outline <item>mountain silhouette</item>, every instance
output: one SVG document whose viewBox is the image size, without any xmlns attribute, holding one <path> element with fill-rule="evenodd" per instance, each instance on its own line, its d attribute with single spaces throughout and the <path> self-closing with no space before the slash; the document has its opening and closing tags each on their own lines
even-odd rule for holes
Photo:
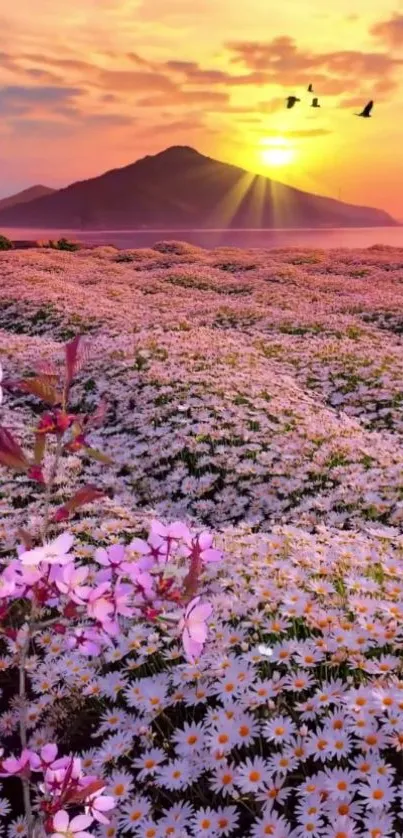
<svg viewBox="0 0 403 838">
<path fill-rule="evenodd" d="M 51 194 L 0 210 L 0 227 L 14 227 L 115 230 L 140 228 L 162 230 L 209 228 L 350 227 L 394 226 L 398 223 L 384 211 L 365 207 L 350 205 L 330 198 L 313 195 L 205 156 L 188 146 L 174 146 L 152 156 L 147 156 L 130 165 L 109 171 L 100 176 L 72 184 Z"/>
<path fill-rule="evenodd" d="M 0 210 L 14 206 L 19 204 L 23 204 L 46 195 L 54 193 L 56 190 L 43 185 L 35 185 L 17 193 L 2 199 L 0 199 Z"/>
</svg>

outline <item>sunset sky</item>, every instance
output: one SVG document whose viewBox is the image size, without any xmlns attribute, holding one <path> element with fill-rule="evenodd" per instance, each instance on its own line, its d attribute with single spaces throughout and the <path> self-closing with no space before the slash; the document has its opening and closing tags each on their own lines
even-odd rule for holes
<svg viewBox="0 0 403 838">
<path fill-rule="evenodd" d="M 244 0 L 35 0 L 0 1 L 0 198 L 36 183 L 59 187 L 125 164 L 174 144 L 192 145 L 199 151 L 307 190 L 384 208 L 403 219 L 403 3 L 384 0 L 342 0 L 329 4 L 319 0 Z M 352 115 L 371 98 L 375 99 L 374 117 L 366 121 Z M 306 88 L 311 81 L 321 102 L 321 110 L 312 110 Z M 284 107 L 285 95 L 300 95 L 303 101 L 289 112 Z"/>
</svg>

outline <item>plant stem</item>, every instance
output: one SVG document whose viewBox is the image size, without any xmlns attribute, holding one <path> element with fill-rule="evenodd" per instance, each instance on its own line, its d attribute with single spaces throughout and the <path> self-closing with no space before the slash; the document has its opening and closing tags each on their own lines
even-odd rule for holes
<svg viewBox="0 0 403 838">
<path fill-rule="evenodd" d="M 23 751 L 27 746 L 27 724 L 26 713 L 27 709 L 26 696 L 26 674 L 25 670 L 26 662 L 26 657 L 29 646 L 30 638 L 30 631 L 28 626 L 28 632 L 21 650 L 21 654 L 19 668 L 19 685 L 20 715 L 19 722 L 21 746 Z M 22 776 L 21 780 L 23 789 L 23 798 L 26 821 L 27 821 L 27 838 L 34 838 L 34 826 L 31 803 L 30 792 L 30 787 L 28 778 Z"/>
<path fill-rule="evenodd" d="M 57 471 L 63 447 L 63 438 L 61 435 L 58 440 L 54 458 L 52 465 L 46 490 L 44 516 L 42 530 L 42 541 L 45 542 L 50 521 L 50 504 L 54 483 L 57 473 Z"/>
</svg>

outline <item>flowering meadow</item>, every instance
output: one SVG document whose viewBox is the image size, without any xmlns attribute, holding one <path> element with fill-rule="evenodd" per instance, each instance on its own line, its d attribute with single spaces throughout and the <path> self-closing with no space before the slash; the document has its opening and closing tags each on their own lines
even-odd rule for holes
<svg viewBox="0 0 403 838">
<path fill-rule="evenodd" d="M 72 253 L 44 249 L 0 254 L 0 353 L 3 393 L 0 409 L 0 747 L 0 835 L 63 838 L 134 836 L 141 838 L 264 838 L 393 838 L 403 833 L 403 537 L 400 529 L 403 518 L 403 251 L 379 246 L 360 251 L 199 249 L 183 243 L 162 242 L 149 249 L 125 252 L 106 247 Z"/>
</svg>

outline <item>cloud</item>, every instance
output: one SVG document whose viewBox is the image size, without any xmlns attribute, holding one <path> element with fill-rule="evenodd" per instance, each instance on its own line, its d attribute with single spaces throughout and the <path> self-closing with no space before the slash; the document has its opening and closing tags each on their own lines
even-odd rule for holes
<svg viewBox="0 0 403 838">
<path fill-rule="evenodd" d="M 207 107 L 211 110 L 215 108 L 221 110 L 229 102 L 229 94 L 224 91 L 204 90 L 183 90 L 177 89 L 171 93 L 164 95 L 151 96 L 142 98 L 137 101 L 137 105 L 141 107 L 158 107 L 171 106 L 190 105 L 198 103 Z"/>
<path fill-rule="evenodd" d="M 31 68 L 23 70 L 24 74 L 34 79 L 39 79 L 37 80 L 59 83 L 62 81 L 61 77 L 49 71 L 42 68 Z"/>
<path fill-rule="evenodd" d="M 264 74 L 266 83 L 274 83 L 286 86 L 298 84 L 304 85 L 314 80 L 317 88 L 330 95 L 337 95 L 345 91 L 347 82 L 357 88 L 362 80 L 373 83 L 388 80 L 389 90 L 398 85 L 393 73 L 403 62 L 385 53 L 350 50 L 340 50 L 322 53 L 299 49 L 294 40 L 288 36 L 280 36 L 266 42 L 252 41 L 240 41 L 230 42 L 226 45 L 231 55 L 231 64 L 240 64 L 252 71 L 259 71 Z"/>
<path fill-rule="evenodd" d="M 64 86 L 60 87 L 40 86 L 41 87 L 34 86 L 11 85 L 0 87 L 0 113 L 4 116 L 11 115 L 27 114 L 38 107 L 53 112 L 62 112 L 63 108 L 71 106 L 75 103 L 76 97 L 80 96 L 83 92 L 82 88 Z"/>
<path fill-rule="evenodd" d="M 188 118 L 169 121 L 149 126 L 148 125 L 141 129 L 139 133 L 146 134 L 164 134 L 168 133 L 170 134 L 187 132 L 188 133 L 201 130 L 205 131 L 206 127 L 200 119 L 199 119 L 195 113 L 194 118 Z"/>
<path fill-rule="evenodd" d="M 64 102 L 82 94 L 83 92 L 82 88 L 76 87 L 57 87 L 49 86 L 31 87 L 25 86 L 11 85 L 0 88 L 0 100 L 7 101 L 31 104 L 55 104 Z"/>
<path fill-rule="evenodd" d="M 47 139 L 51 138 L 63 138 L 76 132 L 76 126 L 55 120 L 31 118 L 22 118 L 24 119 L 12 120 L 11 126 L 15 135 L 20 135 L 24 138 L 31 136 L 40 136 Z"/>
<path fill-rule="evenodd" d="M 176 85 L 168 76 L 160 73 L 141 71 L 104 69 L 99 72 L 99 82 L 101 86 L 117 91 L 131 91 L 134 93 L 140 90 L 155 90 L 163 92 L 176 91 Z"/>
<path fill-rule="evenodd" d="M 391 47 L 399 47 L 403 45 L 403 14 L 396 13 L 389 19 L 384 21 L 380 21 L 371 27 L 370 32 L 374 37 Z"/>
</svg>

